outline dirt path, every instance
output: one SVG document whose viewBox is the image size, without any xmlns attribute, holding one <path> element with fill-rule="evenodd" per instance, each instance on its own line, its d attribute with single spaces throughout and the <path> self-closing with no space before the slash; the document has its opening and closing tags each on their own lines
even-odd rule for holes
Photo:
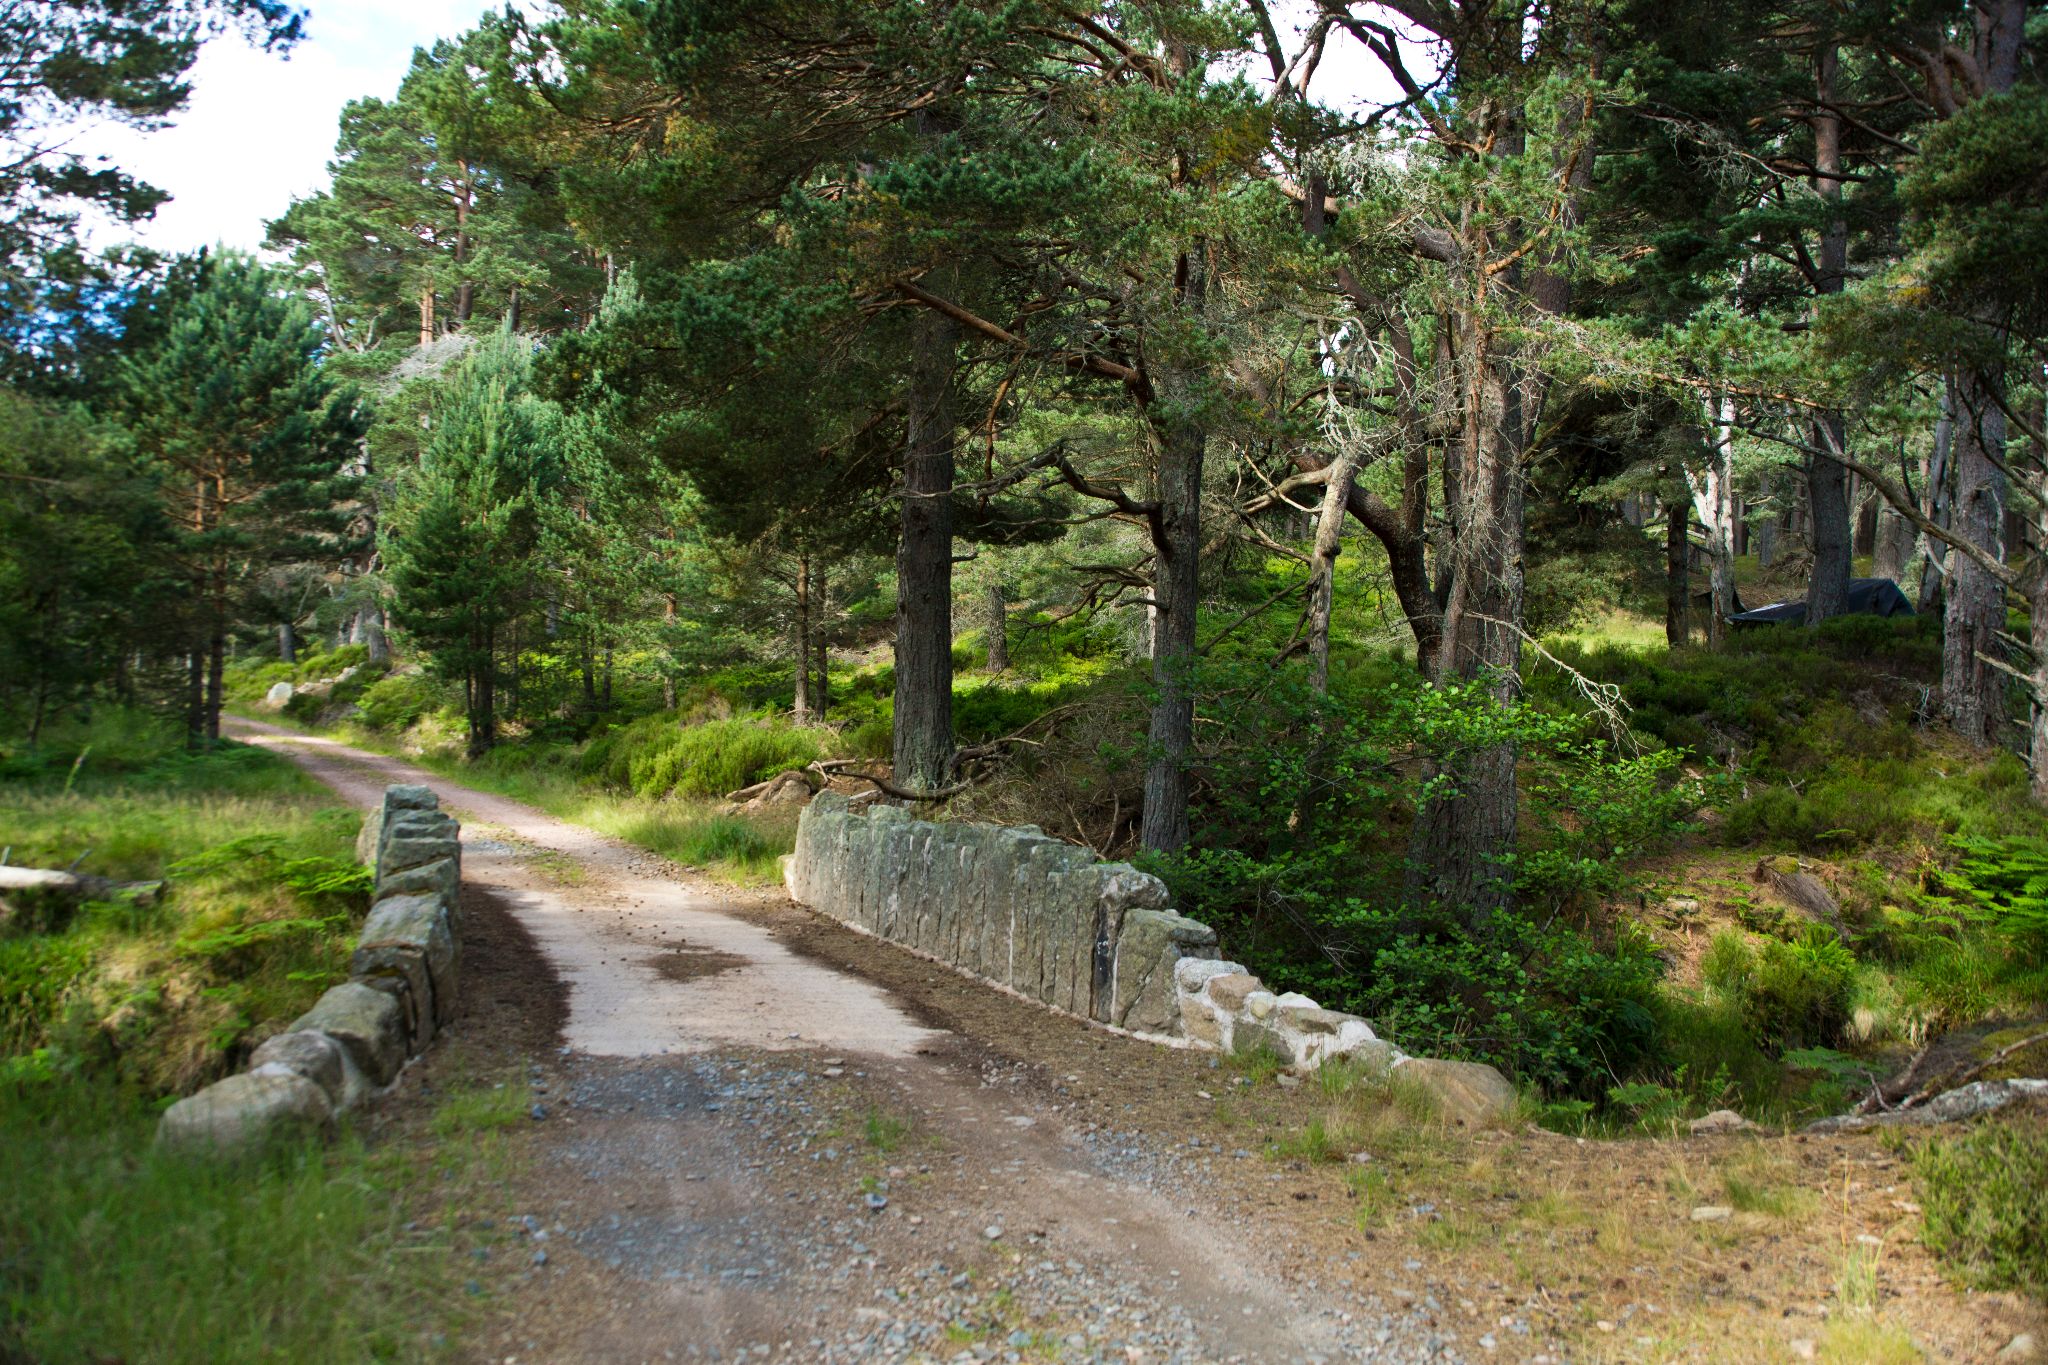
<svg viewBox="0 0 2048 1365">
<path fill-rule="evenodd" d="M 508 1044 L 528 1051 L 540 1151 L 506 1194 L 517 1271 L 475 1357 L 502 1361 L 791 1360 L 1407 1361 L 1460 1358 L 1455 1336 L 1438 1330 L 1432 1300 L 1386 1306 L 1283 1269 L 1275 1240 L 1205 1202 L 1196 1169 L 1098 1121 L 1117 1099 L 1098 1082 L 1168 1064 L 1199 1084 L 1198 1063 L 1003 1001 L 882 944 L 823 944 L 837 930 L 781 901 L 717 892 L 658 857 L 391 758 L 241 720 L 234 735 L 284 754 L 355 803 L 373 806 L 387 782 L 424 782 L 464 824 L 466 893 L 506 912 L 478 917 L 479 933 L 529 937 L 539 956 L 515 980 L 470 978 L 469 993 L 494 992 Z M 1045 1032 L 1098 1075 L 1047 1076 L 956 1026 L 964 1019 L 990 1030 Z M 537 1047 L 503 1012 L 526 1026 L 559 1016 L 559 1044 Z M 867 978 L 931 984 L 914 1001 Z"/>
</svg>

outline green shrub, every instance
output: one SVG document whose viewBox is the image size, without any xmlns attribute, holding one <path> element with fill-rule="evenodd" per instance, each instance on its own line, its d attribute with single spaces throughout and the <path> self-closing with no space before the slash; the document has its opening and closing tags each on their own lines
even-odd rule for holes
<svg viewBox="0 0 2048 1365">
<path fill-rule="evenodd" d="M 2048 1297 L 2048 1131 L 2035 1122 L 2020 1121 L 1987 1124 L 1953 1138 L 1932 1139 L 1914 1151 L 1912 1171 L 1924 1213 L 1924 1243 L 1968 1284 L 1979 1289 L 2017 1289 Z"/>
<path fill-rule="evenodd" d="M 647 797 L 678 795 L 719 796 L 786 771 L 802 768 L 822 756 L 821 733 L 772 720 L 735 719 L 678 727 L 670 714 L 644 718 L 590 743 L 577 765 L 591 779 Z"/>
<path fill-rule="evenodd" d="M 1854 956 L 1826 929 L 1815 925 L 1795 941 L 1765 939 L 1760 948 L 1753 947 L 1738 933 L 1729 929 L 1718 934 L 1701 961 L 1704 982 L 1736 1007 L 1750 1038 L 1765 1051 L 1778 1054 L 1792 1048 L 1822 1046 L 1835 1041 L 1848 1021 L 1857 968 Z"/>
<path fill-rule="evenodd" d="M 1196 812 L 1195 844 L 1184 855 L 1154 861 L 1183 909 L 1217 928 L 1225 951 L 1275 985 L 1375 1019 L 1383 1032 L 1418 1051 L 1482 1057 L 1547 1090 L 1604 1100 L 1614 1078 L 1661 1063 L 1654 1006 L 1663 966 L 1647 941 L 1626 929 L 1608 936 L 1581 930 L 1579 918 L 1622 885 L 1622 863 L 1676 834 L 1705 793 L 1674 772 L 1674 756 L 1618 754 L 1591 719 L 1566 710 L 1500 705 L 1481 688 L 1430 688 L 1397 660 L 1357 670 L 1324 697 L 1298 675 L 1272 674 L 1261 658 L 1241 666 L 1209 666 L 1195 678 L 1213 725 L 1201 759 L 1208 799 Z M 1462 752 L 1503 741 L 1519 746 L 1525 783 L 1546 809 L 1500 874 L 1513 880 L 1518 910 L 1475 917 L 1468 907 L 1414 903 L 1407 886 L 1407 831 L 1441 786 L 1416 759 L 1418 751 L 1449 770 Z"/>
<path fill-rule="evenodd" d="M 373 731 L 397 733 L 408 729 L 429 713 L 440 710 L 446 703 L 444 689 L 422 672 L 390 673 L 365 688 L 359 699 L 362 724 Z"/>
</svg>

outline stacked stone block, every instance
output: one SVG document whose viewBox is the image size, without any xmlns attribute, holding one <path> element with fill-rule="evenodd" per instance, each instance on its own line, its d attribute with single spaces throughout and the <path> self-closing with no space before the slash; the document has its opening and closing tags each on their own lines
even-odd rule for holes
<svg viewBox="0 0 2048 1365">
<path fill-rule="evenodd" d="M 311 1010 L 257 1048 L 247 1069 L 172 1105 L 161 1121 L 157 1139 L 168 1146 L 222 1154 L 260 1145 L 289 1128 L 330 1128 L 336 1115 L 394 1082 L 409 1057 L 419 1055 L 455 1017 L 460 963 L 460 827 L 425 786 L 393 785 L 366 819 L 356 854 L 376 872 L 373 904 L 351 959 L 351 980 L 327 991 Z"/>
</svg>

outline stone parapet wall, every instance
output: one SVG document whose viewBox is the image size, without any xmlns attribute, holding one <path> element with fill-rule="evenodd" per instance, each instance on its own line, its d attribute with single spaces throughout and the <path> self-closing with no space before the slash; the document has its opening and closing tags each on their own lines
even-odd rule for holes
<svg viewBox="0 0 2048 1365">
<path fill-rule="evenodd" d="M 800 816 L 795 854 L 784 865 L 788 890 L 798 903 L 1045 1004 L 1091 1021 L 1226 1052 L 1269 1052 L 1291 1071 L 1307 1072 L 1341 1058 L 1376 1076 L 1395 1075 L 1428 1090 L 1448 1119 L 1473 1124 L 1495 1121 L 1514 1108 L 1514 1089 L 1494 1068 L 1472 1063 L 1409 1057 L 1378 1036 L 1366 1019 L 1322 1008 L 1306 995 L 1273 992 L 1238 963 L 1217 960 L 1214 930 L 1174 911 L 1163 882 L 1126 864 L 1103 864 L 1087 849 L 1049 837 L 1036 828 L 924 821 L 889 805 L 858 808 L 844 796 L 825 791 Z"/>
<path fill-rule="evenodd" d="M 922 821 L 894 807 L 857 808 L 840 794 L 824 792 L 804 807 L 786 877 L 792 898 L 822 913 L 1078 1017 L 1142 1033 L 1178 1035 L 1180 1020 L 1174 970 L 1181 960 L 1214 957 L 1214 931 L 1173 911 L 1163 882 L 1126 864 L 1101 864 L 1089 850 L 1052 838 L 1036 828 Z"/>
<path fill-rule="evenodd" d="M 408 1059 L 421 1053 L 454 1018 L 460 979 L 460 827 L 425 786 L 393 785 L 366 819 L 357 846 L 358 859 L 375 870 L 374 900 L 350 961 L 351 980 L 328 990 L 309 1011 L 256 1049 L 246 1069 L 171 1105 L 159 1123 L 158 1142 L 199 1152 L 228 1153 L 260 1145 L 287 1129 L 331 1126 L 336 1116 L 393 1083 Z"/>
</svg>

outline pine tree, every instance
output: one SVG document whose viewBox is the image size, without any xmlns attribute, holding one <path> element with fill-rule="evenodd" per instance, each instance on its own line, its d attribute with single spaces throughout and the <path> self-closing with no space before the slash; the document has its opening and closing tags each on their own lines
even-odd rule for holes
<svg viewBox="0 0 2048 1365">
<path fill-rule="evenodd" d="M 140 451 L 157 466 L 177 536 L 174 554 L 190 592 L 192 625 L 187 703 L 188 731 L 195 745 L 218 738 L 226 639 L 246 591 L 267 569 L 338 554 L 342 544 L 352 480 L 345 474 L 365 425 L 353 389 L 339 385 L 321 364 L 322 330 L 286 276 L 232 252 L 207 263 L 194 290 L 168 308 L 161 337 L 122 366 L 120 408 Z"/>
<path fill-rule="evenodd" d="M 469 754 L 479 757 L 496 743 L 503 628 L 535 599 L 542 509 L 552 492 L 559 464 L 560 414 L 530 390 L 531 343 L 503 332 L 474 349 L 450 374 L 429 418 L 429 431 L 416 466 L 400 471 L 381 529 L 394 620 L 421 647 L 434 673 L 463 683 Z"/>
</svg>

